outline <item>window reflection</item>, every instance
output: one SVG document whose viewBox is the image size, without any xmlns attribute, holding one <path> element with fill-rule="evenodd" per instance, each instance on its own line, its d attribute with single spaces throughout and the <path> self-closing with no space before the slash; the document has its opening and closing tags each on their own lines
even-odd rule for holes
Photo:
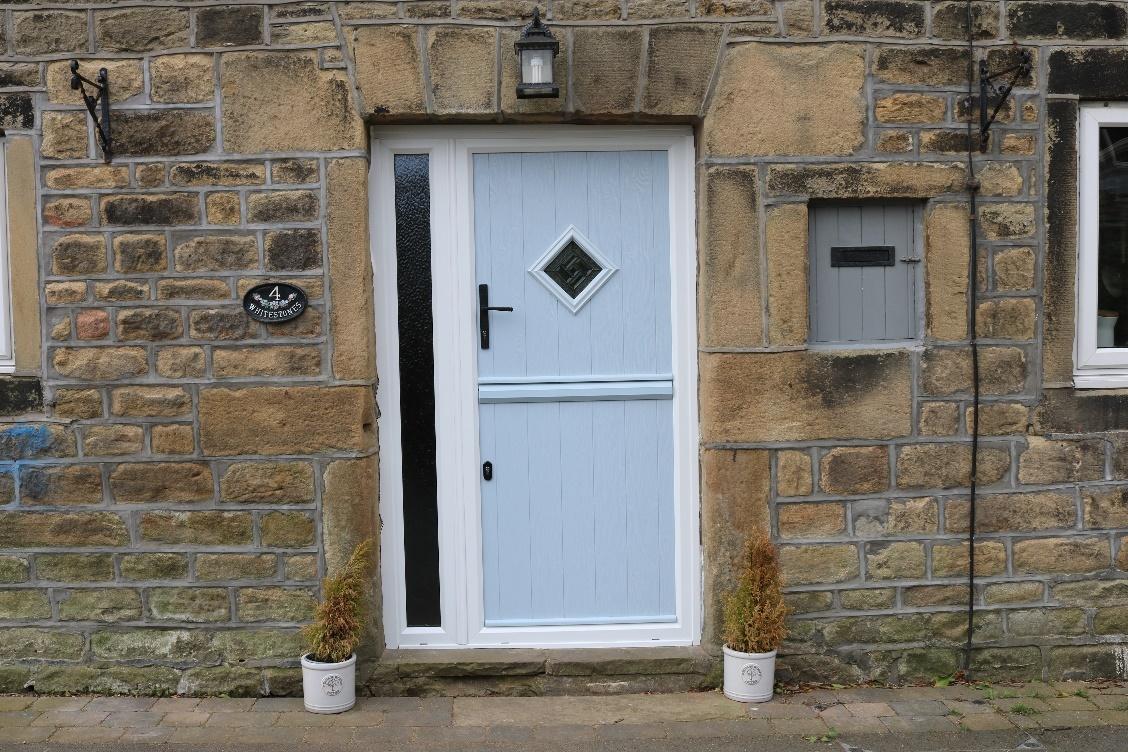
<svg viewBox="0 0 1128 752">
<path fill-rule="evenodd" d="M 1128 347 L 1128 296 L 1125 289 L 1125 270 L 1128 265 L 1128 127 L 1100 127 L 1099 183 L 1099 229 L 1097 339 L 1098 347 Z"/>
</svg>

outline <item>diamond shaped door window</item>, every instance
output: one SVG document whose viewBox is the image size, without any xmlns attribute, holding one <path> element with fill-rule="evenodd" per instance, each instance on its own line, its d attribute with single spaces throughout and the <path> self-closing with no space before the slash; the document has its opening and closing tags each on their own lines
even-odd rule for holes
<svg viewBox="0 0 1128 752">
<path fill-rule="evenodd" d="M 574 313 L 578 312 L 618 269 L 574 226 L 569 226 L 528 271 L 533 276 Z"/>
</svg>

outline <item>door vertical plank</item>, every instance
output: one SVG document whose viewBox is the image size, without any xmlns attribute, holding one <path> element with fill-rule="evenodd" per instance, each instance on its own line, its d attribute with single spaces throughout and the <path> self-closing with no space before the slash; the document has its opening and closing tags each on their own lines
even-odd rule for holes
<svg viewBox="0 0 1128 752">
<path fill-rule="evenodd" d="M 625 402 L 626 448 L 625 476 L 627 493 L 625 497 L 626 547 L 624 552 L 627 575 L 626 615 L 634 617 L 657 614 L 660 599 L 659 566 L 661 559 L 659 544 L 659 521 L 661 498 L 657 483 L 659 473 L 657 465 L 658 427 L 654 407 L 658 401 L 635 400 Z"/>
<path fill-rule="evenodd" d="M 812 316 L 815 328 L 812 338 L 816 341 L 838 339 L 841 335 L 840 320 L 838 316 L 839 299 L 837 284 L 837 269 L 831 267 L 830 249 L 835 243 L 835 236 L 837 225 L 837 207 L 814 207 L 811 211 L 813 225 L 812 240 L 816 286 L 813 302 L 819 313 Z"/>
<path fill-rule="evenodd" d="M 494 372 L 487 375 L 526 375 L 526 346 L 525 273 L 522 217 L 525 193 L 522 183 L 521 154 L 494 153 L 490 155 L 490 171 L 491 275 L 493 282 L 490 289 L 491 305 L 513 305 L 515 312 L 491 314 L 491 348 L 494 352 Z"/>
<path fill-rule="evenodd" d="M 658 312 L 655 285 L 655 266 L 668 264 L 668 260 L 655 258 L 650 240 L 654 218 L 652 194 L 653 178 L 649 155 L 645 152 L 626 152 L 620 155 L 621 221 L 623 228 L 622 265 L 624 277 L 628 279 L 626 301 L 627 313 L 622 322 L 625 351 L 625 366 L 629 373 L 651 373 L 656 371 L 657 347 L 654 341 L 654 319 Z"/>
<path fill-rule="evenodd" d="M 561 473 L 560 482 L 563 511 L 562 532 L 565 543 L 563 559 L 564 573 L 564 617 L 573 619 L 591 616 L 598 613 L 595 601 L 596 561 L 596 532 L 597 526 L 595 480 L 597 469 L 595 465 L 595 449 L 592 444 L 596 435 L 593 419 L 593 402 L 565 402 L 560 404 L 560 433 L 562 437 L 560 452 Z"/>
<path fill-rule="evenodd" d="M 627 570 L 626 566 L 627 538 L 626 500 L 635 492 L 628 485 L 625 471 L 627 444 L 635 438 L 627 433 L 625 402 L 616 401 L 592 402 L 595 417 L 593 442 L 595 474 L 594 483 L 594 495 L 596 503 L 596 532 L 595 547 L 596 569 L 596 613 L 601 616 L 620 616 L 625 613 L 627 593 Z"/>
<path fill-rule="evenodd" d="M 895 266 L 883 268 L 886 297 L 886 331 L 890 339 L 906 339 L 915 336 L 915 328 L 913 322 L 915 312 L 911 303 L 913 291 L 909 281 L 906 277 L 906 270 L 912 271 L 913 264 L 904 262 L 901 258 L 910 258 L 914 256 L 912 232 L 912 207 L 908 205 L 887 207 L 884 216 L 885 244 L 896 246 Z"/>
<path fill-rule="evenodd" d="M 527 425 L 527 403 L 499 404 L 495 410 L 495 440 L 498 448 L 493 483 L 497 483 L 499 519 L 498 535 L 499 555 L 499 616 L 506 619 L 528 618 L 531 610 L 532 577 L 529 568 L 532 540 L 530 513 L 529 461 Z"/>
<path fill-rule="evenodd" d="M 590 224 L 590 200 L 587 183 L 589 154 L 584 152 L 561 152 L 554 154 L 555 170 L 555 224 L 552 237 L 558 237 L 572 223 L 583 232 Z M 574 314 L 559 302 L 554 301 L 558 308 L 558 342 L 562 375 L 589 375 L 592 371 L 592 339 L 590 306 L 585 306 Z M 530 261 L 534 261 L 544 249 L 540 250 Z"/>
<path fill-rule="evenodd" d="M 658 613 L 666 615 L 676 614 L 675 526 L 676 522 L 675 490 L 673 466 L 674 460 L 673 401 L 653 401 L 657 421 L 656 446 L 658 517 L 658 575 L 660 579 L 659 602 Z"/>
<path fill-rule="evenodd" d="M 655 271 L 655 322 L 654 337 L 657 359 L 654 370 L 664 373 L 673 371 L 673 336 L 672 332 L 673 304 L 671 285 L 671 261 L 669 223 L 669 177 L 668 154 L 664 151 L 649 152 L 653 178 L 651 191 L 652 215 L 649 230 L 650 253 Z"/>
<path fill-rule="evenodd" d="M 476 276 L 475 293 L 477 284 L 489 284 L 492 291 L 496 289 L 493 280 L 493 257 L 492 238 L 493 232 L 491 190 L 491 163 L 489 154 L 475 154 L 473 158 L 474 212 L 474 245 Z M 495 374 L 494 357 L 495 350 L 482 350 L 479 341 L 477 349 L 480 375 Z"/>
<path fill-rule="evenodd" d="M 498 618 L 500 611 L 499 595 L 501 590 L 499 561 L 500 551 L 499 527 L 500 523 L 499 494 L 500 484 L 496 481 L 481 482 L 481 507 L 484 615 L 486 619 Z M 496 464 L 498 458 L 495 438 L 497 434 L 495 422 L 496 405 L 482 404 L 479 408 L 479 423 L 481 447 L 480 452 L 483 462 L 488 461 Z"/>
<path fill-rule="evenodd" d="M 866 340 L 883 339 L 891 338 L 886 326 L 885 313 L 887 308 L 885 278 L 890 267 L 878 266 L 868 266 L 860 268 L 862 279 L 862 294 L 860 300 L 862 311 L 862 338 Z M 886 245 L 886 216 L 885 207 L 881 205 L 868 205 L 861 207 L 861 237 L 860 241 L 862 245 Z"/>
<path fill-rule="evenodd" d="M 560 403 L 534 403 L 528 405 L 527 413 L 529 442 L 526 448 L 529 454 L 530 558 L 526 564 L 531 576 L 531 616 L 539 622 L 563 615 L 564 601 L 563 523 L 561 471 Z"/>
<path fill-rule="evenodd" d="M 554 158 L 552 154 L 528 153 L 521 155 L 522 193 L 525 198 L 521 215 L 523 253 L 521 264 L 527 362 L 524 374 L 531 376 L 552 376 L 559 372 L 560 354 L 555 341 L 543 335 L 556 330 L 558 315 L 568 314 L 559 304 L 527 270 L 559 235 L 555 227 L 555 206 L 552 198 L 555 194 Z M 496 316 L 510 316 L 504 313 Z"/>
<path fill-rule="evenodd" d="M 862 310 L 858 302 L 863 299 L 862 288 L 862 269 L 858 267 L 838 267 L 839 287 L 839 314 L 842 339 L 853 341 L 859 340 L 862 335 Z M 861 208 L 857 206 L 844 206 L 838 208 L 838 225 L 835 245 L 860 245 L 862 236 L 862 226 Z"/>
<path fill-rule="evenodd" d="M 602 375 L 624 373 L 624 334 L 621 324 L 629 313 L 626 307 L 625 292 L 632 276 L 622 271 L 622 236 L 637 229 L 624 226 L 620 219 L 621 193 L 618 186 L 621 155 L 617 152 L 596 152 L 588 155 L 587 186 L 591 197 L 588 226 L 580 228 L 608 259 L 620 268 L 584 307 L 591 321 L 592 373 Z"/>
</svg>

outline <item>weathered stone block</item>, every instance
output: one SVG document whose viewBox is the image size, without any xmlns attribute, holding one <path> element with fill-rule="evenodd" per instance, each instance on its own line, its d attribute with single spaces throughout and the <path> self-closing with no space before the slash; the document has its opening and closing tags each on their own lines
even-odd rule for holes
<svg viewBox="0 0 1128 752">
<path fill-rule="evenodd" d="M 178 587 L 176 588 L 153 588 L 149 590 L 147 603 L 149 615 L 153 620 L 199 623 L 226 621 L 230 615 L 230 611 L 227 590 L 223 588 L 198 588 Z"/>
<path fill-rule="evenodd" d="M 185 579 L 188 575 L 188 561 L 186 555 L 177 553 L 141 553 L 137 554 L 127 554 L 121 557 L 120 568 L 122 578 L 129 581 L 172 580 Z"/>
<path fill-rule="evenodd" d="M 251 580 L 273 579 L 277 574 L 277 557 L 272 554 L 199 554 L 196 558 L 196 578 L 202 581 Z"/>
<path fill-rule="evenodd" d="M 312 387 L 264 387 L 239 389 L 211 388 L 201 390 L 199 404 L 202 449 L 206 455 L 236 454 L 308 454 L 331 450 L 365 450 L 374 444 L 374 409 L 372 391 L 364 387 L 343 386 L 326 388 Z"/>
<path fill-rule="evenodd" d="M 0 556 L 0 583 L 10 584 L 26 582 L 29 578 L 29 561 L 27 557 L 19 556 Z M 44 578 L 40 575 L 40 579 L 51 579 L 49 578 Z M 112 565 L 110 576 L 112 577 Z"/>
<path fill-rule="evenodd" d="M 1029 419 L 1029 411 L 1026 405 L 1019 403 L 988 403 L 980 405 L 979 414 L 979 429 L 981 435 L 1002 435 L 1023 434 L 1027 431 Z M 966 412 L 966 423 L 969 427 L 969 432 L 973 419 L 973 410 L 969 407 Z"/>
<path fill-rule="evenodd" d="M 154 426 L 151 430 L 151 446 L 153 454 L 192 454 L 195 450 L 195 442 L 194 431 L 192 425 L 176 424 Z"/>
<path fill-rule="evenodd" d="M 967 337 L 969 245 L 969 221 L 968 206 L 964 204 L 937 204 L 929 210 L 925 221 L 926 291 L 927 298 L 926 323 L 929 335 L 940 340 L 960 340 Z"/>
<path fill-rule="evenodd" d="M 292 659 L 293 655 L 300 655 L 305 649 L 304 642 L 299 632 L 293 629 L 263 628 L 222 631 L 215 635 L 214 644 L 224 658 L 229 661 L 237 661 L 260 660 L 272 658 Z"/>
<path fill-rule="evenodd" d="M 890 475 L 889 450 L 884 445 L 871 447 L 843 447 L 835 448 L 823 455 L 820 461 L 820 488 L 825 492 L 835 494 L 856 494 L 882 491 L 889 487 Z"/>
<path fill-rule="evenodd" d="M 1011 604 L 1033 602 L 1039 602 L 1043 600 L 1044 585 L 1040 582 L 1010 582 L 1008 583 L 990 584 L 984 588 L 984 602 L 990 605 Z M 978 553 L 977 555 L 977 569 L 978 567 Z"/>
<path fill-rule="evenodd" d="M 99 11 L 95 13 L 95 31 L 99 49 L 114 52 L 144 52 L 164 48 L 187 47 L 189 42 L 189 22 L 187 10 L 171 7 L 139 7 L 120 10 Z"/>
<path fill-rule="evenodd" d="M 170 181 L 173 185 L 184 186 L 237 186 L 260 185 L 265 184 L 265 166 L 262 162 L 226 161 L 222 162 L 187 162 L 174 164 L 170 171 Z"/>
<path fill-rule="evenodd" d="M 117 316 L 117 334 L 120 341 L 142 340 L 151 341 L 159 341 L 180 338 L 183 334 L 183 325 L 179 311 L 175 309 L 159 308 L 137 308 L 120 310 Z"/>
<path fill-rule="evenodd" d="M 873 70 L 878 79 L 889 83 L 945 87 L 957 87 L 966 85 L 967 67 L 967 50 L 961 47 L 922 47 L 892 46 L 878 49 L 874 59 Z"/>
<path fill-rule="evenodd" d="M 706 346 L 754 346 L 763 344 L 762 305 L 761 291 L 762 277 L 759 248 L 758 195 L 758 180 L 756 167 L 714 167 L 705 172 L 704 243 L 701 252 L 699 289 L 701 343 Z"/>
<path fill-rule="evenodd" d="M 364 148 L 364 129 L 351 100 L 350 86 L 344 73 L 337 70 L 319 70 L 316 52 L 257 52 L 230 52 L 222 57 L 221 80 L 224 148 L 227 152 L 247 154 L 295 150 L 321 151 Z M 358 84 L 367 97 L 359 59 L 357 69 Z M 394 72 L 384 69 L 376 75 L 392 76 Z M 365 27 L 365 29 L 383 29 L 389 27 Z"/>
<path fill-rule="evenodd" d="M 1037 647 L 1001 647 L 978 649 L 974 650 L 972 656 L 972 670 L 986 681 L 996 681 L 1019 680 L 1041 675 L 1042 667 L 1041 653 Z"/>
<path fill-rule="evenodd" d="M 1034 285 L 1035 261 L 1033 248 L 1007 248 L 995 254 L 994 263 L 995 283 L 996 289 L 1003 291 L 1021 291 L 1031 289 Z"/>
<path fill-rule="evenodd" d="M 234 463 L 225 470 L 220 481 L 221 499 L 227 501 L 258 504 L 293 503 L 303 503 L 312 501 L 314 497 L 313 467 L 307 462 L 288 461 L 284 462 L 244 462 Z"/>
<path fill-rule="evenodd" d="M 903 588 L 902 602 L 905 607 L 912 608 L 921 608 L 962 605 L 967 603 L 968 595 L 968 589 L 966 585 L 925 585 Z"/>
<path fill-rule="evenodd" d="M 258 249 L 255 235 L 241 233 L 211 233 L 211 234 L 187 238 L 177 244 L 174 249 L 174 264 L 177 271 L 184 272 L 205 272 L 226 271 L 255 268 L 258 263 Z"/>
<path fill-rule="evenodd" d="M 157 162 L 140 164 L 135 167 L 135 176 L 138 186 L 143 187 L 155 187 L 163 185 L 165 181 L 165 164 Z"/>
<path fill-rule="evenodd" d="M 261 521 L 261 538 L 264 546 L 279 547 L 303 547 L 313 545 L 315 541 L 315 525 L 313 519 L 305 513 L 299 512 L 270 512 L 263 515 Z"/>
<path fill-rule="evenodd" d="M 124 463 L 116 466 L 109 478 L 110 489 L 116 501 L 127 503 L 167 502 L 175 503 L 203 501 L 212 499 L 213 481 L 212 473 L 208 465 L 201 463 Z"/>
<path fill-rule="evenodd" d="M 1086 630 L 1086 619 L 1084 610 L 1075 608 L 1056 608 L 1052 609 L 1031 609 L 1011 610 L 1007 612 L 1007 625 L 1009 633 L 1014 636 L 1029 637 L 1071 636 L 1084 634 Z"/>
<path fill-rule="evenodd" d="M 1084 526 L 1089 529 L 1104 529 L 1128 527 L 1128 488 L 1121 486 L 1101 488 L 1087 488 L 1082 494 L 1084 521 Z"/>
<path fill-rule="evenodd" d="M 588 114 L 625 114 L 635 110 L 643 52 L 642 47 L 643 37 L 640 29 L 631 27 L 579 27 L 573 33 L 573 63 L 572 94 L 576 111 Z"/>
<path fill-rule="evenodd" d="M 900 124 L 909 123 L 928 123 L 943 122 L 946 110 L 946 102 L 944 98 L 932 95 L 913 93 L 898 93 L 881 98 L 875 102 L 875 117 L 879 122 Z"/>
<path fill-rule="evenodd" d="M 1015 573 L 1080 573 L 1093 572 L 1108 568 L 1111 562 L 1108 540 L 1103 538 L 1064 537 L 1062 538 L 1032 539 L 1016 541 L 1013 546 L 1013 558 Z"/>
<path fill-rule="evenodd" d="M 1053 441 L 1031 436 L 1027 447 L 1021 454 L 1018 474 L 1019 482 L 1025 484 L 1045 484 L 1079 481 L 1102 480 L 1105 474 L 1105 442 L 1098 440 L 1068 441 Z"/>
<path fill-rule="evenodd" d="M 186 414 L 191 410 L 191 396 L 181 387 L 138 386 L 116 387 L 111 393 L 111 414 L 116 415 L 134 417 L 173 417 Z"/>
<path fill-rule="evenodd" d="M 432 101 L 436 113 L 456 113 L 460 115 L 493 113 L 497 110 L 496 91 L 496 30 L 488 27 L 454 26 L 433 26 L 428 28 L 426 39 L 429 62 Z"/>
<path fill-rule="evenodd" d="M 98 630 L 91 635 L 91 650 L 96 658 L 119 660 L 147 660 L 202 661 L 213 660 L 218 656 L 212 646 L 213 635 L 205 630 L 150 629 L 112 630 Z"/>
<path fill-rule="evenodd" d="M 82 198 L 63 198 L 54 200 L 44 204 L 42 215 L 45 224 L 49 224 L 58 227 L 79 227 L 90 223 L 93 215 L 89 198 Z"/>
<path fill-rule="evenodd" d="M 786 165 L 774 165 L 768 169 L 768 192 L 773 195 L 790 194 L 816 198 L 932 198 L 939 194 L 961 192 L 965 178 L 965 169 L 960 163 L 889 162 L 885 163 L 870 163 Z"/>
<path fill-rule="evenodd" d="M 68 620 L 110 622 L 139 620 L 141 616 L 141 599 L 138 591 L 125 588 L 106 588 L 104 589 L 72 590 L 64 592 L 59 603 L 59 617 L 63 622 Z"/>
<path fill-rule="evenodd" d="M 45 159 L 63 159 L 84 158 L 88 156 L 88 144 L 86 124 L 83 114 L 72 112 L 49 112 L 42 113 L 42 138 L 40 152 Z"/>
<path fill-rule="evenodd" d="M 812 472 L 811 457 L 807 452 L 788 450 L 777 452 L 777 478 L 776 483 L 777 493 L 781 496 L 802 496 L 809 495 L 812 491 Z"/>
<path fill-rule="evenodd" d="M 314 595 L 309 589 L 301 589 L 261 587 L 259 588 L 240 588 L 237 593 L 237 612 L 240 620 L 246 622 L 262 622 L 266 621 L 297 622 L 305 621 L 312 617 L 316 602 Z"/>
<path fill-rule="evenodd" d="M 965 348 L 930 348 L 925 350 L 921 362 L 921 386 L 925 394 L 936 396 L 947 396 L 971 391 L 971 371 L 970 352 Z M 1020 393 L 1025 389 L 1026 375 L 1026 360 L 1024 352 L 1019 348 L 980 346 L 980 382 L 981 392 L 986 395 L 1003 395 Z"/>
<path fill-rule="evenodd" d="M 166 347 L 158 349 L 156 360 L 156 370 L 159 375 L 165 378 L 190 378 L 203 376 L 205 369 L 205 358 L 203 349 L 198 347 Z"/>
<path fill-rule="evenodd" d="M 322 247 L 320 231 L 313 229 L 293 229 L 268 232 L 264 240 L 266 269 L 278 271 L 302 271 L 320 268 L 322 264 Z"/>
<path fill-rule="evenodd" d="M 932 577 L 961 577 L 967 575 L 969 567 L 968 543 L 946 543 L 932 545 Z M 1001 575 L 1006 572 L 1006 550 L 1003 544 L 997 541 L 975 543 L 976 572 L 978 576 L 990 576 Z"/>
<path fill-rule="evenodd" d="M 802 204 L 788 204 L 770 207 L 766 213 L 766 237 L 768 292 L 768 341 L 774 345 L 798 345 L 806 343 L 808 336 L 808 223 L 807 207 Z"/>
<path fill-rule="evenodd" d="M 784 538 L 823 538 L 837 536 L 845 531 L 845 521 L 844 506 L 839 503 L 796 503 L 792 504 L 782 504 L 777 507 L 778 527 L 780 536 Z"/>
<path fill-rule="evenodd" d="M 925 9 L 922 3 L 910 0 L 823 0 L 823 29 L 830 34 L 841 34 L 853 36 L 915 37 L 923 35 L 925 25 Z"/>
<path fill-rule="evenodd" d="M 897 454 L 897 487 L 902 488 L 950 488 L 966 486 L 970 480 L 971 449 L 967 444 L 945 444 L 936 443 L 903 446 Z M 981 486 L 993 484 L 1004 478 L 1009 471 L 1010 459 L 1008 451 L 1004 448 L 979 445 L 977 480 Z"/>
<path fill-rule="evenodd" d="M 203 7 L 196 11 L 196 45 L 200 47 L 214 47 L 237 46 L 260 44 L 263 40 L 263 7 L 259 5 L 230 5 L 226 6 Z"/>
<path fill-rule="evenodd" d="M 1110 677 L 1119 676 L 1119 665 L 1122 660 L 1119 648 L 1113 645 L 1092 645 L 1090 646 L 1062 646 L 1050 648 L 1047 672 L 1051 680 L 1077 680 L 1095 677 Z"/>
<path fill-rule="evenodd" d="M 54 416 L 63 418 L 79 419 L 101 417 L 103 410 L 101 393 L 94 389 L 57 389 L 54 394 Z"/>
<path fill-rule="evenodd" d="M 33 55 L 86 52 L 88 44 L 87 27 L 87 15 L 85 11 L 71 11 L 56 10 L 46 11 L 14 12 L 12 24 L 14 51 L 20 55 Z"/>
<path fill-rule="evenodd" d="M 861 46 L 852 44 L 796 45 L 749 43 L 728 48 L 725 55 L 720 76 L 704 125 L 704 150 L 711 155 L 817 155 L 850 154 L 864 144 L 865 106 L 862 95 L 865 76 L 865 53 Z M 804 97 L 791 97 L 793 91 L 804 91 Z"/>
<path fill-rule="evenodd" d="M 920 403 L 919 412 L 919 430 L 921 435 L 928 436 L 950 436 L 958 433 L 960 426 L 959 404 L 954 402 L 937 402 L 929 401 Z"/>
<path fill-rule="evenodd" d="M 307 346 L 281 346 L 277 347 L 235 348 L 218 348 L 213 351 L 213 371 L 216 378 L 259 376 L 315 376 L 321 374 L 321 353 L 319 348 Z"/>
<path fill-rule="evenodd" d="M 0 63 L 0 87 L 38 87 L 41 83 L 40 66 L 36 63 Z"/>
<path fill-rule="evenodd" d="M 829 592 L 817 592 L 808 591 L 785 594 L 783 599 L 792 614 L 798 614 L 813 613 L 828 610 L 832 607 L 833 594 Z"/>
<path fill-rule="evenodd" d="M 151 98 L 154 102 L 167 103 L 198 103 L 211 101 L 215 95 L 213 64 L 213 56 L 198 54 L 178 54 L 160 56 L 151 58 L 149 64 Z"/>
<path fill-rule="evenodd" d="M 248 221 L 267 224 L 274 223 L 310 221 L 317 219 L 319 211 L 319 200 L 316 192 L 304 190 L 287 190 L 250 193 L 248 200 Z"/>
<path fill-rule="evenodd" d="M 965 1 L 933 3 L 931 33 L 938 38 L 965 41 L 968 35 L 967 10 Z M 976 39 L 995 39 L 999 32 L 999 8 L 995 3 L 976 0 L 972 4 L 972 27 Z"/>
<path fill-rule="evenodd" d="M 781 546 L 779 552 L 785 585 L 796 585 L 846 582 L 858 578 L 860 569 L 857 546 L 850 544 L 836 544 L 834 545 L 811 545 Z"/>
<path fill-rule="evenodd" d="M 984 237 L 991 240 L 1023 238 L 1029 237 L 1035 232 L 1034 206 L 1030 204 L 1008 203 L 983 205 L 979 210 L 980 221 Z"/>
<path fill-rule="evenodd" d="M 109 313 L 103 309 L 86 309 L 78 312 L 75 318 L 75 331 L 78 338 L 85 340 L 94 340 L 103 339 L 108 336 L 110 329 Z M 69 318 L 61 322 L 62 335 L 57 339 L 68 339 L 70 334 Z M 53 329 L 52 335 L 54 339 L 55 333 Z"/>
<path fill-rule="evenodd" d="M 62 167 L 49 170 L 45 173 L 44 181 L 48 188 L 66 190 L 78 188 L 118 188 L 128 186 L 129 182 L 129 175 L 128 168 L 113 166 L 99 166 L 95 167 Z M 45 120 L 49 113 L 44 113 Z M 85 135 L 85 127 L 83 123 L 83 132 Z M 85 156 L 85 148 L 81 155 Z"/>
<path fill-rule="evenodd" d="M 938 513 L 937 502 L 928 496 L 923 498 L 886 500 L 878 499 L 855 501 L 850 506 L 855 536 L 863 537 L 918 535 L 936 533 L 938 523 Z"/>
<path fill-rule="evenodd" d="M 0 631 L 0 657 L 8 659 L 27 659 L 76 660 L 81 658 L 85 645 L 85 639 L 82 634 L 58 629 L 47 629 L 8 627 Z"/>
<path fill-rule="evenodd" d="M 164 234 L 119 234 L 113 238 L 114 260 L 114 267 L 117 272 L 126 274 L 164 271 L 167 267 L 167 246 Z"/>
<path fill-rule="evenodd" d="M 231 225 L 239 224 L 241 220 L 241 208 L 239 194 L 231 192 L 216 192 L 207 194 L 205 199 L 206 205 L 206 215 L 208 224 Z"/>
<path fill-rule="evenodd" d="M 141 515 L 139 527 L 142 540 L 170 543 L 201 545 L 243 545 L 251 543 L 252 522 L 250 513 L 234 512 L 201 512 L 147 512 Z"/>
<path fill-rule="evenodd" d="M 1053 598 L 1064 604 L 1100 606 L 1128 605 L 1128 580 L 1096 580 L 1065 582 L 1053 585 Z"/>
<path fill-rule="evenodd" d="M 304 184 L 317 182 L 319 174 L 318 161 L 311 159 L 284 159 L 271 162 L 271 179 L 274 184 Z"/>
<path fill-rule="evenodd" d="M 51 249 L 51 273 L 56 275 L 83 276 L 104 273 L 107 269 L 105 237 L 97 235 L 67 234 L 57 239 Z"/>
<path fill-rule="evenodd" d="M 356 248 L 368 247 L 367 162 L 362 159 L 338 159 L 330 162 L 327 171 L 326 237 L 329 267 L 329 282 L 337 293 L 330 312 L 331 322 L 330 331 L 333 344 L 332 368 L 335 378 L 373 380 L 375 359 L 374 329 L 369 323 L 373 317 L 372 270 L 368 255 L 356 253 Z M 321 297 L 320 284 L 317 290 L 308 284 L 302 284 L 311 298 Z"/>
<path fill-rule="evenodd" d="M 1121 39 L 1128 33 L 1128 14 L 1123 6 L 1112 3 L 1084 2 L 1021 2 L 1008 3 L 1006 22 L 1008 34 L 1016 38 L 1058 39 Z"/>
<path fill-rule="evenodd" d="M 167 110 L 134 110 L 111 112 L 115 154 L 123 156 L 166 156 L 198 154 L 210 151 L 214 145 L 216 136 L 214 116 L 210 111 L 191 109 Z"/>
<path fill-rule="evenodd" d="M 1025 532 L 1041 530 L 1073 528 L 1076 520 L 1075 506 L 1072 496 L 1068 494 L 1044 491 L 1016 494 L 995 494 L 979 497 L 976 507 L 977 513 L 976 532 Z M 966 500 L 949 500 L 946 504 L 946 531 L 954 533 L 966 532 L 968 528 L 968 504 Z"/>
<path fill-rule="evenodd" d="M 858 590 L 845 590 L 840 592 L 840 601 L 842 608 L 853 610 L 869 610 L 891 608 L 896 602 L 896 588 L 869 588 Z"/>
<path fill-rule="evenodd" d="M 713 25 L 662 25 L 650 27 L 647 41 L 646 58 L 646 75 L 643 85 L 642 108 L 644 112 L 678 115 L 696 115 L 703 110 L 710 80 L 716 65 L 721 28 Z M 726 9 L 722 3 L 712 2 L 707 10 L 721 11 Z M 753 0 L 753 4 L 758 4 L 761 0 Z"/>
<path fill-rule="evenodd" d="M 89 457 L 128 455 L 142 452 L 143 447 L 143 431 L 140 426 L 130 425 L 97 425 L 86 428 L 83 434 L 83 455 Z"/>
<path fill-rule="evenodd" d="M 114 280 L 106 282 L 96 282 L 94 286 L 94 295 L 96 300 L 114 302 L 142 301 L 149 297 L 149 285 L 145 282 L 125 280 Z"/>
<path fill-rule="evenodd" d="M 877 141 L 875 147 L 878 152 L 895 153 L 900 153 L 911 152 L 913 149 L 913 136 L 911 132 L 898 130 L 883 130 L 878 132 Z"/>
<path fill-rule="evenodd" d="M 47 619 L 51 618 L 51 609 L 46 590 L 20 589 L 0 590 L 0 620 L 8 621 L 13 620 L 28 620 Z"/>
<path fill-rule="evenodd" d="M 227 281 L 223 279 L 191 278 L 160 279 L 157 283 L 157 300 L 224 300 L 231 297 L 231 292 Z"/>
<path fill-rule="evenodd" d="M 316 554 L 298 554 L 285 557 L 285 579 L 289 581 L 313 581 L 318 579 L 318 563 Z"/>
<path fill-rule="evenodd" d="M 840 438 L 888 438 L 907 435 L 911 429 L 910 372 L 908 354 L 901 352 L 862 352 L 841 353 L 819 352 L 791 352 L 752 354 L 702 354 L 701 367 L 702 432 L 704 441 L 783 441 Z M 758 384 L 758 388 L 750 392 L 747 385 Z"/>
<path fill-rule="evenodd" d="M 102 196 L 100 200 L 102 223 L 114 225 L 172 225 L 193 224 L 199 221 L 199 206 L 196 194 L 187 193 L 115 195 Z"/>
<path fill-rule="evenodd" d="M 46 466 L 24 465 L 19 468 L 21 502 L 26 505 L 64 506 L 101 503 L 102 499 L 102 486 L 100 472 L 97 465 L 56 465 Z"/>
<path fill-rule="evenodd" d="M 247 338 L 254 335 L 255 327 L 253 320 L 249 319 L 241 308 L 225 308 L 223 309 L 210 309 L 194 310 L 190 313 L 189 322 L 189 333 L 192 338 L 206 340 L 237 340 Z"/>
<path fill-rule="evenodd" d="M 129 535 L 120 515 L 107 512 L 10 512 L 0 512 L 0 545 L 8 548 L 40 546 L 57 547 L 123 546 L 129 544 Z"/>
<path fill-rule="evenodd" d="M 923 578 L 925 571 L 925 557 L 923 544 L 912 542 L 897 542 L 893 543 L 867 543 L 865 549 L 867 578 L 871 580 Z"/>
</svg>

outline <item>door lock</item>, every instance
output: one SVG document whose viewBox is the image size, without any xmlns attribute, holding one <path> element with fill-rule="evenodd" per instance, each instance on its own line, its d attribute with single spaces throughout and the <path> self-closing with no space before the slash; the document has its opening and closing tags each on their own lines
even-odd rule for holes
<svg viewBox="0 0 1128 752">
<path fill-rule="evenodd" d="M 482 469 L 483 479 L 487 481 L 492 480 L 493 474 L 493 467 L 492 462 L 487 461 L 483 464 Z"/>
<path fill-rule="evenodd" d="M 510 306 L 489 306 L 489 293 L 487 284 L 479 284 L 478 288 L 479 296 L 479 318 L 480 340 L 481 349 L 490 349 L 490 324 L 489 311 L 508 312 L 515 310 Z"/>
</svg>

